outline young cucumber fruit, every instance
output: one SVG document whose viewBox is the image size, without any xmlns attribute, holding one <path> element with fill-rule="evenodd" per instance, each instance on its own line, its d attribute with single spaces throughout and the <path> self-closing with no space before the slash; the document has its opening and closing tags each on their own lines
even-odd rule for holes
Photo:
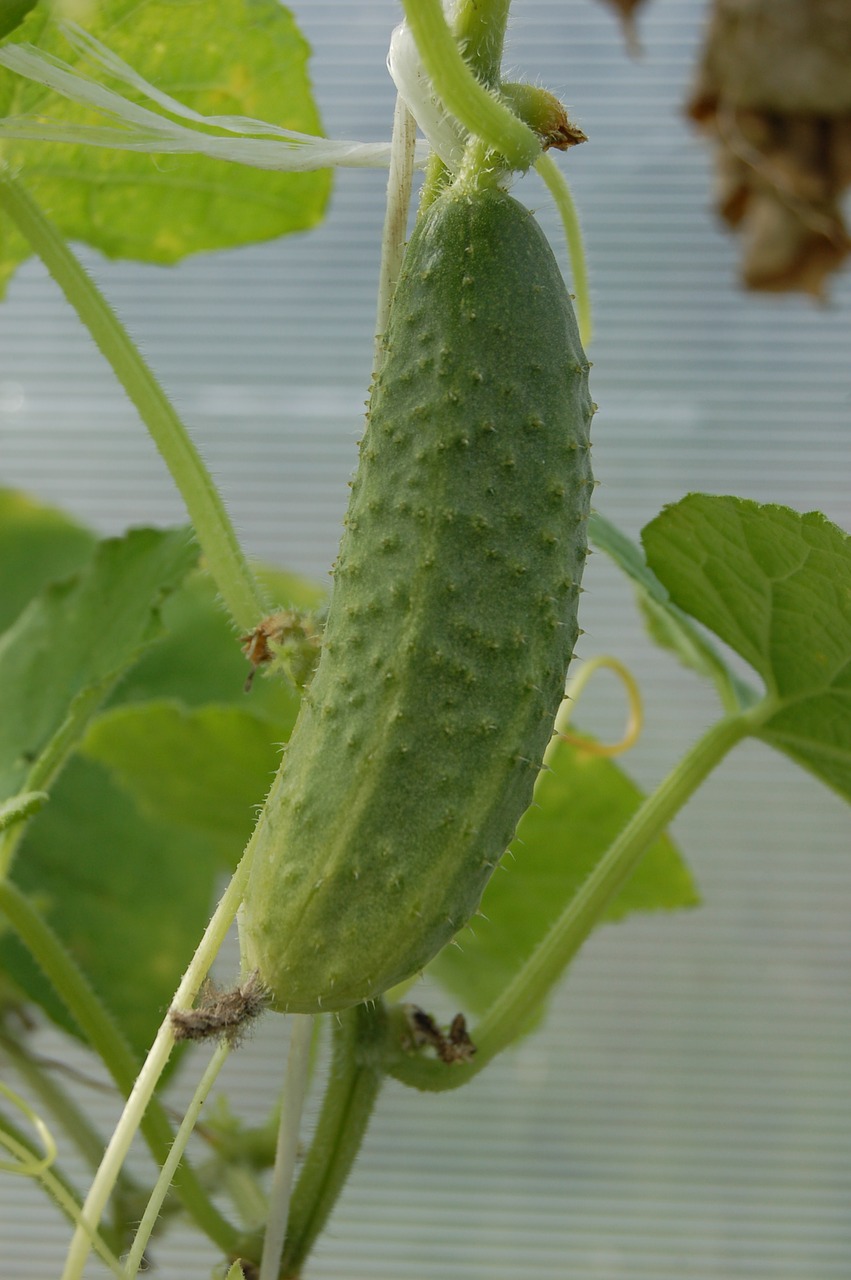
<svg viewBox="0 0 851 1280">
<path fill-rule="evenodd" d="M 258 969 L 278 1009 L 306 1013 L 339 1009 L 378 995 L 424 966 L 470 917 L 526 806 L 552 730 L 578 628 L 576 618 L 591 491 L 588 370 L 569 297 L 549 245 L 529 210 L 496 188 L 465 195 L 450 189 L 421 217 L 409 244 L 391 310 L 383 368 L 375 379 L 338 560 L 320 661 L 259 823 L 241 930 L 246 961 Z"/>
</svg>

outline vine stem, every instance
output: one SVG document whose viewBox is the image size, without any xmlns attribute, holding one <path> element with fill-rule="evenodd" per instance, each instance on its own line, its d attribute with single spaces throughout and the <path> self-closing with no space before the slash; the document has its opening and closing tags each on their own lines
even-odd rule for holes
<svg viewBox="0 0 851 1280">
<path fill-rule="evenodd" d="M 29 1053 L 27 1049 L 0 1024 L 0 1050 L 10 1061 L 17 1074 L 39 1098 L 75 1145 L 79 1153 L 94 1170 L 98 1166 L 102 1153 L 102 1139 L 88 1117 L 59 1085 L 49 1072 Z"/>
<path fill-rule="evenodd" d="M 38 811 L 49 798 L 48 792 L 42 789 L 31 789 L 26 781 L 23 790 L 0 806 L 0 882 L 6 878 L 26 829 L 27 820 Z M 63 727 L 74 717 L 70 713 Z M 55 739 L 48 746 L 54 745 Z"/>
<path fill-rule="evenodd" d="M 70 1222 L 81 1223 L 79 1199 L 66 1177 L 54 1168 L 35 1168 L 30 1172 L 31 1164 L 38 1164 L 33 1146 L 5 1117 L 0 1125 L 0 1145 L 6 1148 L 20 1163 L 20 1172 L 25 1176 L 35 1176 Z M 105 1264 L 119 1280 L 123 1280 L 121 1264 L 100 1233 L 93 1233 L 92 1245 Z"/>
<path fill-rule="evenodd" d="M 290 1044 L 281 1102 L 281 1113 L 266 1229 L 265 1233 L 258 1280 L 277 1280 L 286 1235 L 301 1121 L 308 1083 L 314 1019 L 312 1015 L 292 1015 Z"/>
<path fill-rule="evenodd" d="M 394 114 L 385 214 L 382 237 L 376 310 L 374 373 L 379 373 L 385 351 L 383 345 L 392 300 L 404 255 L 415 156 L 416 124 L 401 96 L 397 95 Z"/>
<path fill-rule="evenodd" d="M 39 1177 L 54 1164 L 58 1153 L 57 1144 L 49 1127 L 40 1114 L 33 1109 L 23 1098 L 0 1080 L 0 1096 L 12 1104 L 29 1120 L 38 1136 L 43 1149 L 41 1156 L 18 1159 L 17 1163 L 0 1162 L 0 1171 L 26 1177 Z"/>
<path fill-rule="evenodd" d="M 452 24 L 455 36 L 469 65 L 473 68 L 485 84 L 495 87 L 499 84 L 504 41 L 511 0 L 459 0 Z"/>
<path fill-rule="evenodd" d="M 285 1249 L 280 1274 L 285 1277 L 301 1276 L 308 1255 L 331 1213 L 359 1151 L 383 1083 L 382 1050 L 385 1037 L 386 1011 L 381 1001 L 373 1005 L 365 1003 L 343 1011 L 335 1021 L 331 1068 L 314 1136 L 292 1196 Z"/>
<path fill-rule="evenodd" d="M 102 293 L 63 239 L 22 185 L 6 172 L 0 171 L 0 205 L 42 260 L 91 335 L 147 427 L 184 500 L 210 572 L 236 625 L 248 631 L 269 611 L 261 588 L 250 570 L 220 496 L 196 448 L 156 378 Z"/>
<path fill-rule="evenodd" d="M 588 348 L 593 336 L 593 325 L 585 255 L 579 218 L 569 185 L 563 174 L 551 156 L 543 155 L 535 162 L 535 169 L 546 185 L 555 203 L 563 224 L 568 250 L 575 294 L 577 320 L 582 346 Z"/>
<path fill-rule="evenodd" d="M 135 1055 L 71 955 L 44 919 L 35 911 L 25 895 L 10 881 L 0 882 L 0 909 L 3 913 L 80 1028 L 89 1044 L 101 1058 L 121 1093 L 126 1097 L 131 1096 L 138 1068 Z M 182 1202 L 200 1228 L 225 1250 L 236 1240 L 236 1232 L 215 1207 L 190 1166 L 183 1166 L 178 1192 Z M 167 1155 L 173 1130 L 159 1101 L 154 1098 L 142 1125 L 143 1133 L 154 1159 L 161 1162 Z"/>
<path fill-rule="evenodd" d="M 168 1014 L 162 1024 L 138 1076 L 108 1145 L 83 1207 L 84 1224 L 98 1224 L 120 1172 L 134 1136 L 142 1121 L 174 1045 L 174 1032 Z M 253 836 L 208 926 L 175 994 L 172 1008 L 189 1009 L 231 926 L 244 893 L 253 853 Z M 89 1228 L 81 1224 L 74 1233 L 61 1280 L 80 1280 L 89 1250 Z M 207 1233 L 228 1252 L 235 1245 L 235 1234 L 227 1223 L 227 1236 L 223 1240 L 221 1231 Z"/>
<path fill-rule="evenodd" d="M 458 119 L 465 128 L 507 159 L 512 168 L 524 170 L 533 164 L 541 154 L 541 144 L 536 134 L 487 88 L 478 79 L 462 56 L 456 39 L 447 23 L 440 0 L 402 0 L 404 12 L 423 64 L 438 96 L 448 111 Z"/>
<path fill-rule="evenodd" d="M 39 754 L 24 782 L 24 791 L 17 796 L 44 796 L 45 800 L 50 799 L 47 789 L 56 778 L 81 737 L 94 713 L 105 700 L 121 676 L 117 677 L 100 682 L 84 691 L 75 698 L 62 723 Z M 0 879 L 7 876 L 27 829 L 23 821 L 0 833 Z M 29 813 L 35 813 L 40 805 L 32 805 Z"/>
<path fill-rule="evenodd" d="M 135 1280 L 144 1259 L 144 1253 L 159 1216 L 163 1202 L 174 1179 L 179 1165 L 196 1124 L 202 1107 L 231 1051 L 231 1045 L 225 1040 L 218 1045 L 205 1070 L 182 1120 L 168 1156 L 163 1164 L 147 1204 L 126 1260 L 124 1270 L 124 1280 Z"/>
<path fill-rule="evenodd" d="M 41 790 L 25 790 L 12 797 L 0 805 L 0 833 L 22 822 L 39 810 L 48 799 L 48 792 Z"/>
<path fill-rule="evenodd" d="M 532 955 L 471 1034 L 477 1054 L 469 1064 L 456 1064 L 450 1071 L 441 1063 L 419 1057 L 402 1057 L 397 1045 L 402 1018 L 396 1017 L 385 1070 L 402 1082 L 427 1091 L 442 1091 L 463 1085 L 514 1039 L 528 1020 L 529 1013 L 540 1004 L 601 917 L 603 911 L 635 869 L 643 855 L 724 756 L 758 726 L 765 714 L 765 703 L 748 712 L 731 715 L 715 723 L 684 756 L 652 795 L 642 805 L 596 866 Z"/>
</svg>

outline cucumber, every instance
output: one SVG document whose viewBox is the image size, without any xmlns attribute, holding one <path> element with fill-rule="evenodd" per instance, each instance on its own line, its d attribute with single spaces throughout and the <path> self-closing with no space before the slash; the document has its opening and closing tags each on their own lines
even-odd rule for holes
<svg viewBox="0 0 851 1280">
<path fill-rule="evenodd" d="M 497 187 L 467 195 L 450 188 L 422 215 L 407 248 L 386 334 L 386 357 L 373 387 L 318 666 L 254 836 L 254 860 L 240 922 L 244 954 L 280 1010 L 307 1013 L 340 1009 L 374 997 L 423 967 L 470 918 L 527 805 L 553 726 L 578 630 L 576 617 L 591 492 L 588 368 L 568 295 L 547 240 L 529 211 Z"/>
</svg>

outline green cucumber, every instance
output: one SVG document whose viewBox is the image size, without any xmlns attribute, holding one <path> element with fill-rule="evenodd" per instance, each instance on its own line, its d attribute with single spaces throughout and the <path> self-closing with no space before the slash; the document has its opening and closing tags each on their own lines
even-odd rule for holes
<svg viewBox="0 0 851 1280">
<path fill-rule="evenodd" d="M 423 967 L 470 918 L 526 807 L 552 731 L 577 633 L 577 609 L 591 491 L 588 371 L 570 301 L 550 247 L 530 212 L 497 187 L 467 195 L 450 188 L 422 216 L 409 243 L 392 305 L 383 366 L 375 380 L 339 554 L 319 664 L 255 833 L 253 866 L 240 921 L 244 953 L 282 1011 L 309 1013 L 339 1009 L 376 996 Z"/>
</svg>

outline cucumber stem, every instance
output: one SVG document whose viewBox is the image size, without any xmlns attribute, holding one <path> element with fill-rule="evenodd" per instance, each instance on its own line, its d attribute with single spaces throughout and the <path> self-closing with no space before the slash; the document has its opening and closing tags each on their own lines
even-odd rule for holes
<svg viewBox="0 0 851 1280">
<path fill-rule="evenodd" d="M 125 1280 L 135 1280 L 144 1261 L 144 1253 L 161 1211 L 164 1200 L 174 1180 L 203 1105 L 231 1050 L 231 1046 L 226 1040 L 218 1045 L 201 1079 L 185 1112 L 177 1133 L 150 1195 L 125 1263 L 124 1274 Z"/>
<path fill-rule="evenodd" d="M 431 153 L 427 166 L 425 178 L 421 193 L 417 217 L 421 217 L 440 195 L 451 181 L 451 172 L 436 151 Z"/>
<path fill-rule="evenodd" d="M 577 320 L 582 346 L 587 349 L 593 337 L 593 321 L 588 282 L 586 261 L 578 215 L 568 182 L 551 156 L 543 155 L 535 162 L 535 169 L 548 188 L 561 218 L 567 243 L 575 298 Z"/>
<path fill-rule="evenodd" d="M 512 168 L 524 170 L 531 166 L 541 154 L 541 144 L 536 135 L 489 89 L 481 84 L 462 56 L 455 38 L 447 23 L 440 0 L 403 0 L 405 15 L 424 66 L 438 96 L 448 111 L 458 119 L 465 128 L 507 159 Z"/>
<path fill-rule="evenodd" d="M 312 1016 L 292 1015 L 290 1045 L 281 1100 L 281 1116 L 269 1204 L 269 1209 L 258 1280 L 277 1280 L 288 1222 L 301 1119 L 307 1090 L 314 1020 Z"/>
<path fill-rule="evenodd" d="M 68 1220 L 75 1225 L 80 1225 L 82 1221 L 80 1197 L 64 1173 L 54 1165 L 25 1176 L 35 1177 Z M 37 1162 L 37 1149 L 34 1143 L 27 1137 L 5 1116 L 0 1121 L 0 1145 L 18 1160 L 22 1174 L 31 1163 Z M 101 1259 L 118 1280 L 123 1280 L 123 1273 L 120 1261 L 111 1248 L 105 1233 L 92 1232 L 92 1245 Z"/>
<path fill-rule="evenodd" d="M 96 1168 L 102 1155 L 102 1139 L 87 1115 L 63 1089 L 43 1063 L 33 1056 L 21 1042 L 0 1025 L 0 1050 L 11 1063 L 18 1076 L 23 1079 L 42 1104 L 62 1127 L 82 1157 L 92 1168 Z M 127 1192 L 140 1190 L 138 1185 L 124 1177 L 123 1189 Z"/>
<path fill-rule="evenodd" d="M 249 567 L 220 496 L 193 442 L 156 378 L 102 293 L 62 237 L 23 187 L 6 172 L 0 172 L 0 205 L 42 260 L 81 319 L 139 413 L 167 465 L 185 503 L 210 572 L 233 619 L 242 630 L 250 630 L 269 610 L 261 589 Z"/>
<path fill-rule="evenodd" d="M 99 1221 L 121 1170 L 136 1131 L 162 1111 L 153 1094 L 175 1042 L 171 1019 L 167 1014 L 137 1077 L 90 1188 L 84 1207 L 86 1222 Z M 230 928 L 244 893 L 253 854 L 254 842 L 253 836 L 211 919 L 177 990 L 172 1007 L 183 1010 L 190 1007 Z M 238 1240 L 237 1233 L 208 1200 L 195 1175 L 192 1182 L 187 1182 L 185 1165 L 180 1171 L 176 1187 L 187 1209 L 206 1233 L 228 1254 L 235 1253 Z M 89 1250 L 89 1242 L 85 1229 L 77 1228 L 69 1249 L 61 1280 L 80 1280 Z M 160 1164 L 167 1156 L 167 1150 L 156 1153 Z M 204 1200 L 200 1204 L 195 1187 Z M 194 1192 L 191 1203 L 187 1191 Z M 205 1209 L 202 1219 L 198 1212 Z"/>
<path fill-rule="evenodd" d="M 38 811 L 49 798 L 47 791 L 27 789 L 13 796 L 8 800 L 0 804 L 0 833 L 22 822 Z"/>
<path fill-rule="evenodd" d="M 361 1145 L 382 1085 L 381 1050 L 385 1035 L 386 1010 L 380 1001 L 375 1006 L 363 1004 L 344 1011 L 335 1020 L 331 1071 L 315 1134 L 292 1197 L 290 1221 L 281 1268 L 282 1277 L 296 1277 L 301 1274 L 305 1260 L 324 1226 L 345 1183 Z"/>
<path fill-rule="evenodd" d="M 504 41 L 511 0 L 460 0 L 457 6 L 452 26 L 465 59 L 484 84 L 494 88 L 499 86 Z"/>
<path fill-rule="evenodd" d="M 131 1094 L 138 1068 L 136 1058 L 73 958 L 53 931 L 14 884 L 8 881 L 0 883 L 0 910 L 5 916 L 80 1028 L 91 1046 L 100 1056 L 118 1088 L 126 1098 Z M 211 1202 L 193 1169 L 184 1164 L 177 1185 L 177 1191 L 184 1206 L 199 1227 L 223 1249 L 228 1249 L 237 1240 L 237 1233 Z M 159 1163 L 166 1159 L 172 1138 L 172 1130 L 164 1109 L 157 1099 L 153 1098 L 140 1127 L 154 1159 Z M 87 1247 L 89 1240 L 85 1227 L 78 1231 Z M 118 1175 L 117 1171 L 107 1193 L 111 1192 Z"/>
</svg>

